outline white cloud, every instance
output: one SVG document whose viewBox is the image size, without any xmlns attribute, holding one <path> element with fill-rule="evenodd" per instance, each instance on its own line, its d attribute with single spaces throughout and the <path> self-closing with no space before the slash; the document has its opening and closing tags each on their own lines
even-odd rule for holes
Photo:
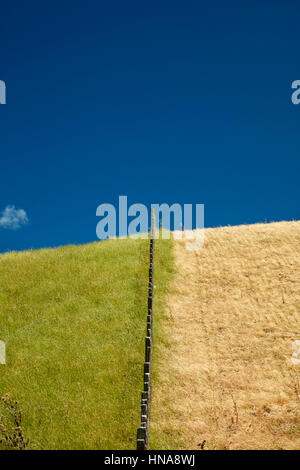
<svg viewBox="0 0 300 470">
<path fill-rule="evenodd" d="M 20 228 L 22 225 L 26 225 L 29 221 L 26 213 L 23 209 L 17 209 L 13 206 L 9 205 L 4 210 L 1 215 L 0 220 L 0 228 L 16 230 Z"/>
</svg>

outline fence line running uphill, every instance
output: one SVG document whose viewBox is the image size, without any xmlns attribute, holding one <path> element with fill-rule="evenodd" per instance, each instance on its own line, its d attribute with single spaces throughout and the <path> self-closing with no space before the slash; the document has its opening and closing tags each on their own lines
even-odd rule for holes
<svg viewBox="0 0 300 470">
<path fill-rule="evenodd" d="M 155 241 L 155 213 L 153 209 L 151 211 L 151 225 L 150 248 L 149 282 L 148 287 L 148 302 L 147 325 L 147 332 L 145 340 L 145 352 L 144 375 L 144 389 L 141 395 L 141 425 L 137 431 L 137 450 L 148 450 L 149 446 L 150 421 L 151 401 L 151 385 L 152 363 L 153 328 L 153 308 L 154 286 L 154 263 Z"/>
</svg>

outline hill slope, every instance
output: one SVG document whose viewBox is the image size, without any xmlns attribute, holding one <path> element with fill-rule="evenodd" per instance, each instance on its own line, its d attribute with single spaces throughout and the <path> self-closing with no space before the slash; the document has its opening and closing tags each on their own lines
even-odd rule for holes
<svg viewBox="0 0 300 470">
<path fill-rule="evenodd" d="M 157 447 L 200 449 L 204 440 L 204 449 L 300 449 L 300 366 L 291 363 L 292 343 L 300 338 L 300 222 L 284 222 L 278 223 L 206 229 L 204 247 L 196 252 L 186 250 L 184 241 L 175 241 L 176 276 L 171 288 L 168 304 L 168 318 L 163 328 L 169 343 L 168 347 L 160 346 L 161 361 L 158 386 L 154 389 L 153 403 L 152 446 Z"/>
<path fill-rule="evenodd" d="M 144 240 L 111 240 L 100 243 L 0 255 L 0 340 L 5 341 L 7 350 L 7 365 L 0 365 L 0 396 L 7 394 L 19 402 L 23 418 L 22 423 L 25 437 L 30 439 L 29 448 L 38 449 L 135 449 L 136 430 L 139 425 L 144 353 L 144 338 L 146 330 L 149 242 Z M 156 308 L 162 313 L 164 291 L 172 269 L 171 243 L 162 240 L 156 244 Z M 0 423 L 8 419 L 0 402 Z M 155 326 L 159 330 L 159 319 Z"/>
</svg>

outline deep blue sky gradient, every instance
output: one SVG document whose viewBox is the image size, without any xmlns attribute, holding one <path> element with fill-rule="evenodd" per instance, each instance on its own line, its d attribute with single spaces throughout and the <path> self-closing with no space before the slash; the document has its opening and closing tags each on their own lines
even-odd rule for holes
<svg viewBox="0 0 300 470">
<path fill-rule="evenodd" d="M 7 105 L 0 105 L 0 147 L 1 167 L 0 212 L 10 203 L 26 211 L 31 223 L 17 231 L 0 229 L 0 251 L 15 250 L 84 242 L 96 240 L 96 208 L 101 202 L 116 203 L 119 195 L 128 195 L 129 203 L 205 203 L 205 226 L 299 219 L 300 127 L 300 107 L 291 103 L 291 82 L 300 78 L 299 1 L 293 1 L 169 1 L 42 1 L 28 1 L 1 2 L 0 55 L 0 78 L 7 84 Z"/>
</svg>

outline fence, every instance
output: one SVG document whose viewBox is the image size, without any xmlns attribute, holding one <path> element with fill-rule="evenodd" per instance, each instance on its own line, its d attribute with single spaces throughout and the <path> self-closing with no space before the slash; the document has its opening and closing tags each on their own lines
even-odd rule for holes
<svg viewBox="0 0 300 470">
<path fill-rule="evenodd" d="M 144 388 L 141 397 L 141 425 L 138 429 L 137 434 L 137 450 L 148 450 L 149 443 L 150 423 L 151 399 L 151 384 L 152 362 L 153 329 L 153 308 L 154 286 L 154 263 L 155 241 L 155 213 L 153 209 L 151 211 L 151 225 L 150 248 L 149 282 L 148 287 L 148 302 L 147 325 L 147 332 L 145 340 L 145 352 L 144 375 Z"/>
</svg>

